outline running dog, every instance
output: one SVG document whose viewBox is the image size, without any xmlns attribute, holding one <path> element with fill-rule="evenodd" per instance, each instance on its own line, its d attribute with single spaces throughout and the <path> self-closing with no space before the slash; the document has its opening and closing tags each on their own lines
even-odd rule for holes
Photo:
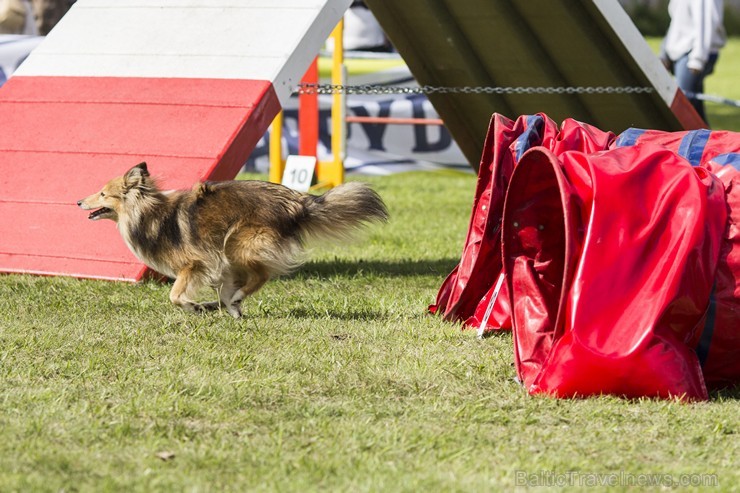
<svg viewBox="0 0 740 493">
<path fill-rule="evenodd" d="M 280 185 L 261 181 L 231 181 L 198 183 L 189 190 L 162 191 L 147 169 L 146 163 L 140 163 L 121 176 L 109 181 L 99 192 L 77 202 L 83 210 L 92 210 L 88 217 L 92 220 L 109 219 L 115 221 L 125 243 L 140 260 L 155 271 L 175 279 L 170 294 L 171 302 L 188 311 L 198 312 L 224 308 L 235 318 L 241 317 L 241 304 L 244 298 L 257 291 L 271 278 L 291 272 L 303 263 L 305 243 L 310 240 L 340 241 L 351 238 L 354 233 L 368 223 L 388 221 L 388 213 L 385 204 L 377 193 L 365 184 L 354 182 L 341 185 L 320 196 L 301 193 Z M 209 286 L 215 289 L 219 298 L 216 302 L 200 303 L 193 300 L 201 286 Z"/>
</svg>

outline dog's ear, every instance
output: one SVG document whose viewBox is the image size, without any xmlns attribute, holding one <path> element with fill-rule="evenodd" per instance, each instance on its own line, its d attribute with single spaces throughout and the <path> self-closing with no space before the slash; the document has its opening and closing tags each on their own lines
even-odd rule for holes
<svg viewBox="0 0 740 493">
<path fill-rule="evenodd" d="M 144 182 L 146 178 L 150 176 L 145 162 L 142 162 L 128 170 L 124 176 L 124 181 L 127 188 L 132 188 L 138 186 Z"/>
</svg>

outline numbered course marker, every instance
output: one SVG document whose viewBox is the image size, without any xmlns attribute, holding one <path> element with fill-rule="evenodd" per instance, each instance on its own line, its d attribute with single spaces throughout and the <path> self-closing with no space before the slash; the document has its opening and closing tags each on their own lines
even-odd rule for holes
<svg viewBox="0 0 740 493">
<path fill-rule="evenodd" d="M 317 160 L 314 156 L 289 155 L 287 159 L 282 180 L 283 185 L 295 190 L 303 192 L 308 192 L 312 182 Z"/>
</svg>

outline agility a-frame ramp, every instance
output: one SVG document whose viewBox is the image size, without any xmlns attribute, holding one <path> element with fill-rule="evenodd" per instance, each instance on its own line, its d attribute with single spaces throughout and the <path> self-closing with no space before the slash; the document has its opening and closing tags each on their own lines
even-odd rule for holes
<svg viewBox="0 0 740 493">
<path fill-rule="evenodd" d="M 188 187 L 200 179 L 233 179 L 351 2 L 345 0 L 79 0 L 0 91 L 0 117 L 4 125 L 0 137 L 0 271 L 136 281 L 147 274 L 147 268 L 130 253 L 110 220 L 92 223 L 74 203 L 99 189 L 106 181 L 144 160 L 167 188 Z"/>
<path fill-rule="evenodd" d="M 495 112 L 514 118 L 520 115 L 544 112 L 556 121 L 571 118 L 619 133 L 630 127 L 670 130 L 696 129 L 706 126 L 616 0 L 365 0 L 420 84 L 444 88 L 518 88 L 521 92 L 494 93 L 466 93 L 432 92 L 428 97 L 470 163 L 477 167 L 491 115 Z M 528 88 L 582 88 L 585 92 L 528 93 L 523 89 Z M 624 92 L 596 92 L 596 88 L 621 88 Z"/>
</svg>

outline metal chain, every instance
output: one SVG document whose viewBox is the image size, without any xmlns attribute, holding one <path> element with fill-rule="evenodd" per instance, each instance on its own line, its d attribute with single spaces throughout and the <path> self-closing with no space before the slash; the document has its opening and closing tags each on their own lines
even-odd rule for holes
<svg viewBox="0 0 740 493">
<path fill-rule="evenodd" d="M 304 84 L 299 85 L 297 90 L 298 94 L 363 94 L 367 95 L 408 94 L 493 94 L 501 95 L 506 94 L 629 94 L 652 93 L 655 89 L 651 87 L 629 86 L 612 87 L 608 86 L 584 87 L 509 87 L 467 86 L 453 87 L 425 85 L 421 86 L 399 86 L 365 85 L 317 84 Z"/>
<path fill-rule="evenodd" d="M 694 93 L 686 91 L 686 96 L 690 98 L 695 98 L 701 100 L 735 107 L 740 109 L 740 100 L 734 100 L 726 98 L 720 96 L 710 95 L 699 93 Z"/>
</svg>

